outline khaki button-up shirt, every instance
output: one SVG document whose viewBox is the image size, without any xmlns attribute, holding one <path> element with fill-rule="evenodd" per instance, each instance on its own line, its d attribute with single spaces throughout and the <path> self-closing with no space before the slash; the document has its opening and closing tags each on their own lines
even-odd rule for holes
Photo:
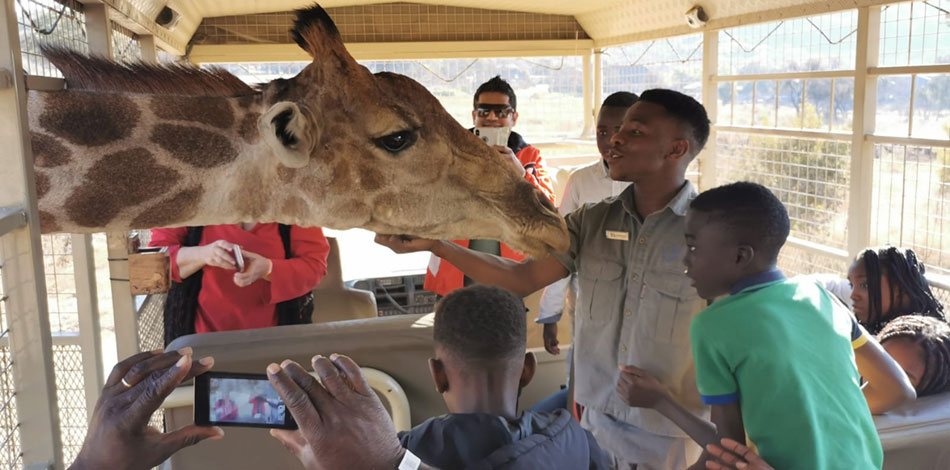
<svg viewBox="0 0 950 470">
<path fill-rule="evenodd" d="M 701 403 L 697 389 L 689 335 L 690 321 L 707 305 L 698 296 L 685 274 L 682 259 L 685 253 L 685 216 L 689 203 L 697 194 L 691 183 L 686 182 L 677 195 L 661 210 L 642 219 L 636 213 L 633 185 L 615 198 L 584 206 L 565 217 L 571 236 L 571 246 L 567 253 L 555 256 L 571 272 L 577 272 L 579 281 L 574 326 L 574 358 L 575 400 L 583 406 L 603 412 L 653 434 L 681 437 L 687 436 L 677 426 L 653 410 L 630 407 L 621 401 L 615 390 L 620 365 L 634 365 L 648 371 L 667 387 L 678 401 L 696 414 L 707 417 L 708 411 Z"/>
</svg>

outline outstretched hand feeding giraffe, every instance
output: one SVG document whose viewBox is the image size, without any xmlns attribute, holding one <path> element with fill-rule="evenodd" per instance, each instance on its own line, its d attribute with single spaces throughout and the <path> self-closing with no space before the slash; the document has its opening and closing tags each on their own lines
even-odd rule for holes
<svg viewBox="0 0 950 470">
<path fill-rule="evenodd" d="M 279 79 L 252 89 L 227 72 L 176 66 L 121 65 L 59 49 L 45 49 L 45 53 L 66 77 L 67 91 L 29 93 L 28 106 L 42 231 L 91 232 L 167 226 L 204 225 L 258 221 L 344 229 L 358 227 L 382 233 L 398 233 L 427 238 L 499 239 L 524 252 L 535 255 L 567 249 L 568 237 L 564 221 L 545 197 L 517 174 L 510 164 L 458 124 L 423 86 L 404 76 L 385 72 L 373 74 L 350 57 L 332 20 L 319 5 L 298 11 L 292 35 L 314 61 L 292 79 Z"/>
</svg>

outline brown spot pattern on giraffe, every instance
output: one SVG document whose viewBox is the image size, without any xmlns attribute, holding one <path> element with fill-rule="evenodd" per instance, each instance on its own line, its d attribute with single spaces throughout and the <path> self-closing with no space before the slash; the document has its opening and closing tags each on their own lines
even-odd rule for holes
<svg viewBox="0 0 950 470">
<path fill-rule="evenodd" d="M 298 196 L 292 196 L 284 201 L 282 208 L 281 213 L 285 215 L 302 217 L 305 213 L 307 208 L 307 202 Z"/>
<path fill-rule="evenodd" d="M 236 150 L 225 136 L 202 129 L 178 125 L 166 124 L 159 124 L 153 129 L 150 140 L 169 152 L 171 156 L 193 166 L 201 168 L 210 168 L 225 164 L 235 160 L 238 154 Z"/>
<path fill-rule="evenodd" d="M 261 183 L 261 175 L 255 171 L 246 171 L 239 176 L 239 183 L 234 191 L 230 192 L 230 198 L 233 202 L 234 206 L 240 208 L 248 218 L 247 220 L 257 220 L 273 202 L 271 198 L 271 192 L 260 191 Z"/>
<path fill-rule="evenodd" d="M 150 108 L 158 118 L 170 120 L 196 122 L 227 130 L 233 126 L 235 119 L 234 112 L 227 98 L 219 97 L 197 97 L 175 96 L 165 96 L 161 97 L 153 97 L 150 101 Z"/>
<path fill-rule="evenodd" d="M 49 177 L 43 173 L 37 172 L 35 174 L 35 188 L 36 186 L 37 199 L 40 199 L 47 194 L 49 190 L 51 185 Z"/>
<path fill-rule="evenodd" d="M 31 132 L 31 145 L 34 157 L 34 166 L 48 168 L 59 166 L 68 163 L 72 156 L 70 150 L 58 140 L 51 136 L 36 132 Z"/>
<path fill-rule="evenodd" d="M 239 136 L 247 143 L 252 144 L 256 143 L 259 139 L 258 122 L 260 117 L 260 113 L 253 112 L 245 115 L 245 116 L 241 121 L 238 131 Z"/>
<path fill-rule="evenodd" d="M 38 213 L 38 218 L 41 230 L 40 229 L 41 233 L 53 233 L 61 231 L 60 225 L 57 222 L 55 216 L 48 212 L 40 210 Z"/>
<path fill-rule="evenodd" d="M 56 92 L 47 94 L 44 110 L 39 119 L 40 126 L 49 132 L 74 144 L 93 147 L 100 146 L 128 137 L 139 121 L 140 113 L 133 101 L 126 97 L 107 94 L 86 92 Z"/>
<path fill-rule="evenodd" d="M 297 173 L 297 169 L 287 167 L 283 165 L 278 165 L 277 171 L 278 177 L 280 181 L 285 183 L 290 182 L 294 179 Z"/>
<path fill-rule="evenodd" d="M 148 228 L 172 226 L 178 222 L 182 222 L 194 217 L 198 209 L 198 203 L 203 193 L 202 187 L 192 187 L 179 192 L 173 196 L 162 201 L 150 207 L 132 221 L 132 228 Z"/>
<path fill-rule="evenodd" d="M 145 148 L 133 148 L 104 156 L 90 168 L 86 174 L 83 183 L 65 200 L 65 208 L 71 219 L 79 225 L 85 227 L 102 227 L 118 215 L 124 208 L 134 206 L 166 192 L 175 185 L 179 177 L 175 170 L 160 166 L 154 156 Z"/>
<path fill-rule="evenodd" d="M 381 171 L 374 166 L 368 164 L 364 164 L 359 166 L 359 182 L 361 189 L 368 191 L 375 191 L 381 188 L 385 182 L 385 178 Z"/>
<path fill-rule="evenodd" d="M 237 103 L 240 108 L 245 109 L 249 108 L 257 101 L 261 98 L 261 94 L 259 92 L 258 94 L 242 96 L 237 99 Z"/>
<path fill-rule="evenodd" d="M 333 168 L 331 175 L 331 179 L 328 185 L 328 190 L 340 192 L 352 190 L 352 181 L 349 161 L 345 158 L 338 159 L 338 160 Z"/>
</svg>

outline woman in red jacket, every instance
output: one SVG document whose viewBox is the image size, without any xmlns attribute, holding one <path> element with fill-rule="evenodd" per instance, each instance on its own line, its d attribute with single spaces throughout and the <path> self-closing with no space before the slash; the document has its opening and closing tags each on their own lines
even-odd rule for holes
<svg viewBox="0 0 950 470">
<path fill-rule="evenodd" d="M 307 295 L 320 281 L 326 273 L 329 245 L 320 228 L 306 228 L 295 226 L 281 226 L 275 223 L 257 224 L 242 224 L 154 229 L 150 246 L 167 246 L 171 264 L 171 278 L 177 288 L 191 277 L 200 273 L 200 287 L 197 293 L 197 304 L 192 312 L 184 311 L 166 312 L 166 330 L 168 329 L 168 314 L 177 315 L 181 318 L 194 318 L 193 331 L 184 330 L 171 335 L 259 328 L 278 325 L 278 304 Z M 234 245 L 240 246 L 245 268 L 239 273 L 234 254 Z M 166 331 L 166 344 L 173 339 Z"/>
</svg>

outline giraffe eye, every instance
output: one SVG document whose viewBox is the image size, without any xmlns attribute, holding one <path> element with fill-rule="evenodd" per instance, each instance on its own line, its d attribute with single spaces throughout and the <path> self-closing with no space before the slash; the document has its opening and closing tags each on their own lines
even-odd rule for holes
<svg viewBox="0 0 950 470">
<path fill-rule="evenodd" d="M 381 148 L 392 153 L 398 153 L 413 145 L 416 139 L 416 135 L 414 131 L 405 130 L 391 134 L 375 139 L 375 144 Z"/>
</svg>

